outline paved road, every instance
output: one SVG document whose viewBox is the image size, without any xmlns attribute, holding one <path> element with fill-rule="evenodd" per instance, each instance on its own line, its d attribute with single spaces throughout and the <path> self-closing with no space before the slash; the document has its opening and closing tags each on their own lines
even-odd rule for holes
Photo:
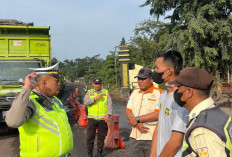
<svg viewBox="0 0 232 157">
<path fill-rule="evenodd" d="M 19 155 L 19 141 L 18 134 L 17 130 L 14 130 L 14 132 L 11 132 L 7 134 L 0 134 L 0 157 L 18 157 Z M 6 124 L 1 124 L 0 128 L 1 127 L 5 127 L 6 126 L 2 126 Z"/>
</svg>

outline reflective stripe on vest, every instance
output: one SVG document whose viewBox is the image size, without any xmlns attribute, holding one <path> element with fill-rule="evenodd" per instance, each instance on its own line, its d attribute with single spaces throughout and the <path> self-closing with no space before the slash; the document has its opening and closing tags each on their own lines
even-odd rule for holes
<svg viewBox="0 0 232 157">
<path fill-rule="evenodd" d="M 68 120 L 66 113 L 62 104 L 60 100 L 56 96 L 55 99 L 54 104 L 50 110 L 44 109 L 35 99 L 39 97 L 32 92 L 30 94 L 30 99 L 34 104 L 36 108 L 34 115 L 25 123 L 19 128 L 20 138 L 20 157 L 29 157 L 34 156 L 32 157 L 51 156 L 61 156 L 67 154 L 72 150 L 73 146 L 73 141 L 71 129 Z"/>
<path fill-rule="evenodd" d="M 107 103 L 108 94 L 108 90 L 104 89 L 99 93 L 94 92 L 94 89 L 90 89 L 89 91 L 88 89 L 88 94 L 90 99 L 95 98 L 97 95 L 102 94 L 103 96 L 102 98 L 97 100 L 92 104 L 88 106 L 88 118 L 99 119 L 104 119 L 104 118 L 107 113 L 108 106 Z"/>
<path fill-rule="evenodd" d="M 182 154 L 183 157 L 193 153 L 194 154 L 198 157 L 199 156 L 192 148 L 189 141 L 189 138 L 193 130 L 199 127 L 203 127 L 208 129 L 215 133 L 225 144 L 225 151 L 228 157 L 232 157 L 232 145 L 231 140 L 228 129 L 232 127 L 231 117 L 226 114 L 218 107 L 214 107 L 206 110 L 201 111 L 199 115 L 197 116 L 195 121 L 191 124 L 191 121 L 189 122 L 191 125 L 185 134 L 184 140 L 182 148 L 183 153 Z"/>
</svg>

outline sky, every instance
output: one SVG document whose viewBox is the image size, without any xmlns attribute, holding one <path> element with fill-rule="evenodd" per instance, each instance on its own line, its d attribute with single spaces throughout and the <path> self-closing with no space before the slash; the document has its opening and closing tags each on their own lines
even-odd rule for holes
<svg viewBox="0 0 232 157">
<path fill-rule="evenodd" d="M 133 30 L 138 23 L 144 20 L 151 18 L 149 14 L 150 7 L 138 7 L 146 0 L 19 0 L 0 0 L 0 19 L 14 19 L 25 22 L 34 22 L 34 26 L 50 26 L 51 43 L 52 57 L 56 57 L 60 61 L 67 59 L 83 58 L 87 56 L 91 57 L 100 53 L 101 58 L 105 58 L 109 53 L 109 51 L 114 51 L 114 47 L 119 45 L 123 36 L 127 43 L 134 34 Z"/>
</svg>

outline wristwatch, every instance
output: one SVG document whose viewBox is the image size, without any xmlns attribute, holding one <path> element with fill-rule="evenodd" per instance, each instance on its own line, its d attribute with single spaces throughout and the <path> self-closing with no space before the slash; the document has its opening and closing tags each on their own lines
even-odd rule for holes
<svg viewBox="0 0 232 157">
<path fill-rule="evenodd" d="M 138 124 L 139 123 L 140 123 L 139 117 L 137 115 L 135 118 Z"/>
</svg>

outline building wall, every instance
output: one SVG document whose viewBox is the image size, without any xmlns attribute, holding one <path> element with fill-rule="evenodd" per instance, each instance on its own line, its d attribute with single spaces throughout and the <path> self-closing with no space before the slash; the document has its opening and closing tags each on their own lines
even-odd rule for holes
<svg viewBox="0 0 232 157">
<path fill-rule="evenodd" d="M 139 70 L 143 68 L 144 67 L 136 64 L 135 63 L 135 68 L 131 70 L 129 70 L 129 85 L 131 89 L 136 88 L 140 88 L 138 87 L 137 78 L 133 78 L 138 75 L 139 71 Z M 158 84 L 154 83 L 153 83 L 155 87 L 158 87 Z M 153 69 L 152 70 L 153 72 Z"/>
</svg>

